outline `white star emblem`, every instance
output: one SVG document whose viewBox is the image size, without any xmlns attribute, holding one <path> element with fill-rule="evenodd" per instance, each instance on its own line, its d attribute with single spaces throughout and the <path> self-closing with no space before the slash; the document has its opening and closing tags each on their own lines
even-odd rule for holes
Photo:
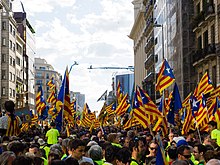
<svg viewBox="0 0 220 165">
<path fill-rule="evenodd" d="M 197 107 L 197 103 L 200 101 L 195 101 L 193 98 L 193 107 Z"/>
<path fill-rule="evenodd" d="M 169 74 L 170 72 L 170 68 L 166 68 L 166 70 Z"/>
</svg>

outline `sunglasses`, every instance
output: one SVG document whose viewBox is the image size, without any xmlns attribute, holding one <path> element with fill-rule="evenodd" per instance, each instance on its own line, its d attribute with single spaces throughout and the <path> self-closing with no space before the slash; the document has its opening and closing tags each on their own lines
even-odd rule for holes
<svg viewBox="0 0 220 165">
<path fill-rule="evenodd" d="M 191 158 L 191 155 L 181 155 L 183 156 L 187 159 Z"/>
<path fill-rule="evenodd" d="M 151 150 L 157 150 L 157 148 L 154 148 L 150 147 Z"/>
</svg>

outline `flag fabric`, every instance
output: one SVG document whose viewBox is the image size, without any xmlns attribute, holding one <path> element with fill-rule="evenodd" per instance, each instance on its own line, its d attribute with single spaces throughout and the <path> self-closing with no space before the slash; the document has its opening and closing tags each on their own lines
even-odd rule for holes
<svg viewBox="0 0 220 165">
<path fill-rule="evenodd" d="M 157 107 L 154 103 L 150 98 L 147 93 L 143 91 L 139 86 L 138 89 L 139 90 L 143 105 L 145 107 L 146 113 L 147 114 L 151 116 L 152 114 L 153 118 L 150 122 L 153 122 L 151 121 L 162 117 L 162 113 L 159 111 Z"/>
<path fill-rule="evenodd" d="M 196 120 L 198 125 L 200 125 L 205 118 L 208 117 L 207 106 L 206 105 L 206 101 L 204 97 L 204 95 L 202 95 L 202 101 L 201 99 L 200 104 L 198 112 L 196 115 Z"/>
<path fill-rule="evenodd" d="M 175 82 L 173 93 L 172 92 L 172 97 L 170 105 L 170 109 L 167 116 L 167 121 L 171 124 L 175 125 L 174 118 L 174 114 L 179 112 L 177 111 L 182 108 L 182 105 L 180 96 L 177 84 Z"/>
<path fill-rule="evenodd" d="M 183 107 L 189 106 L 189 100 L 191 97 L 192 93 L 189 93 L 187 97 L 183 100 L 182 104 L 182 108 Z"/>
<path fill-rule="evenodd" d="M 137 96 L 137 89 L 135 93 L 134 92 L 134 97 L 133 110 L 133 114 L 136 119 L 137 120 L 139 121 L 141 125 L 145 128 L 147 128 L 147 127 L 150 123 L 147 118 L 146 116 L 146 112 L 144 107 L 142 105 L 141 107 L 138 99 Z"/>
<path fill-rule="evenodd" d="M 168 125 L 167 118 L 164 116 L 161 117 L 163 118 L 158 118 L 158 120 L 157 120 L 155 125 L 153 129 L 153 131 L 159 132 L 160 130 L 162 134 L 164 137 L 168 134 Z"/>
<path fill-rule="evenodd" d="M 49 86 L 50 90 L 54 89 L 55 87 L 54 77 L 53 76 L 47 84 Z"/>
<path fill-rule="evenodd" d="M 206 72 L 201 79 L 198 85 L 198 94 L 201 95 L 202 93 L 205 94 L 212 92 L 214 89 L 213 85 L 212 84 L 211 80 L 207 72 Z"/>
<path fill-rule="evenodd" d="M 138 119 L 132 116 L 133 117 L 129 118 L 129 120 L 123 125 L 123 129 L 126 129 L 124 130 L 131 128 L 132 127 L 136 127 L 134 126 L 140 125 L 139 121 L 137 120 Z"/>
<path fill-rule="evenodd" d="M 116 104 L 114 103 L 109 104 L 111 105 L 106 106 L 106 108 L 105 109 L 108 114 L 109 115 L 113 115 L 114 114 L 114 110 L 112 108 L 113 104 Z"/>
<path fill-rule="evenodd" d="M 65 79 L 66 77 L 65 83 L 65 87 L 64 91 L 65 89 L 64 98 L 64 108 L 63 113 L 64 113 L 63 115 L 68 122 L 68 123 L 72 123 L 74 120 L 72 110 L 70 98 L 69 82 L 69 76 L 68 67 L 67 66 L 66 71 L 65 75 L 66 73 Z"/>
<path fill-rule="evenodd" d="M 82 113 L 83 117 L 81 121 L 81 123 L 85 126 L 89 126 L 90 127 L 92 123 L 92 121 L 96 119 L 95 114 L 91 112 L 91 109 L 90 111 L 89 107 L 87 103 L 84 104 L 83 112 Z"/>
<path fill-rule="evenodd" d="M 97 102 L 102 100 L 106 100 L 107 98 L 107 90 L 106 90 L 97 101 Z"/>
<path fill-rule="evenodd" d="M 183 123 L 182 130 L 182 135 L 186 135 L 190 129 L 191 125 L 193 125 L 194 121 L 194 119 L 192 115 L 192 113 L 191 106 L 187 106 L 185 109 L 186 116 Z"/>
<path fill-rule="evenodd" d="M 36 107 L 37 113 L 41 116 L 42 113 L 46 107 L 46 103 L 44 99 L 44 95 L 42 87 L 42 85 L 40 85 L 38 89 L 38 92 L 36 98 Z"/>
<path fill-rule="evenodd" d="M 158 146 L 156 156 L 156 165 L 168 165 L 168 163 L 166 159 L 165 152 L 164 147 L 163 149 L 163 144 L 160 138 L 160 136 L 157 136 Z"/>
<path fill-rule="evenodd" d="M 215 121 L 218 123 L 220 123 L 220 101 L 218 97 L 216 97 L 215 101 L 215 105 L 212 116 L 214 116 Z M 220 124 L 217 125 L 218 129 L 220 129 Z"/>
<path fill-rule="evenodd" d="M 74 99 L 73 101 L 72 99 L 71 106 L 70 104 L 71 107 L 71 112 L 73 117 L 76 113 L 76 99 Z"/>
<path fill-rule="evenodd" d="M 38 121 L 38 116 L 36 115 L 35 114 L 31 120 L 31 126 L 35 125 Z"/>
<path fill-rule="evenodd" d="M 117 100 L 117 104 L 119 105 L 122 100 L 124 96 L 123 95 L 122 87 L 121 86 L 120 81 L 118 81 L 116 94 Z"/>
<path fill-rule="evenodd" d="M 55 91 L 56 90 L 52 90 L 50 94 L 47 99 L 47 102 L 53 104 L 55 104 L 57 99 L 56 98 L 55 94 L 56 96 Z"/>
<path fill-rule="evenodd" d="M 195 96 L 192 96 L 191 100 L 192 98 L 192 106 L 191 104 L 192 110 L 192 114 L 194 118 L 197 114 L 200 106 L 200 101 L 198 100 L 197 99 Z"/>
<path fill-rule="evenodd" d="M 63 121 L 63 116 L 69 122 L 73 121 L 74 120 L 71 112 L 70 98 L 69 91 L 69 78 L 68 67 L 66 67 L 66 69 L 62 83 L 61 88 L 60 86 L 60 91 L 59 91 L 56 103 L 56 110 L 55 114 L 58 114 L 55 117 L 55 121 L 57 129 L 58 129 L 60 132 L 62 127 Z"/>
<path fill-rule="evenodd" d="M 115 111 L 115 113 L 118 117 L 123 115 L 125 112 L 126 114 L 126 112 L 130 106 L 131 105 L 127 103 L 127 99 L 128 95 L 127 93 L 123 98 L 120 103 L 117 107 Z"/>
<path fill-rule="evenodd" d="M 160 91 L 161 94 L 162 92 L 162 91 L 171 85 L 175 80 L 175 78 L 173 72 L 168 63 L 166 60 L 164 60 L 160 69 L 158 75 L 156 86 L 156 90 L 159 91 Z"/>
</svg>

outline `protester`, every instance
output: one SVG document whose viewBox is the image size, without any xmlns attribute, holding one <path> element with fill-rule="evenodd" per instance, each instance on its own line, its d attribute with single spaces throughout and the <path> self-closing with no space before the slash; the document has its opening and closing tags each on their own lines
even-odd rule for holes
<svg viewBox="0 0 220 165">
<path fill-rule="evenodd" d="M 20 118 L 14 114 L 15 112 L 15 105 L 13 101 L 9 100 L 10 101 L 6 101 L 4 105 L 6 111 L 6 115 L 1 117 L 0 120 L 0 136 L 6 135 L 7 136 L 12 136 L 16 135 L 15 136 L 19 135 L 20 131 L 20 128 L 22 123 Z"/>
<path fill-rule="evenodd" d="M 48 145 L 57 144 L 58 142 L 58 137 L 60 136 L 59 131 L 54 127 L 56 126 L 54 122 L 51 122 L 50 127 L 51 125 L 51 129 L 47 131 L 46 135 L 47 139 L 47 143 Z"/>
<path fill-rule="evenodd" d="M 83 143 L 83 141 L 79 139 L 72 139 L 74 140 L 70 140 L 69 145 L 69 151 L 70 157 L 74 158 L 74 159 L 78 160 L 79 164 L 81 164 L 83 162 L 88 162 L 94 165 L 94 164 L 91 158 L 89 158 L 84 156 L 85 154 L 85 143 Z"/>
<path fill-rule="evenodd" d="M 209 130 L 211 134 L 211 139 L 213 143 L 217 143 L 219 147 L 220 145 L 220 130 L 217 129 L 217 123 L 214 121 L 210 121 L 209 124 Z"/>
<path fill-rule="evenodd" d="M 14 152 L 10 151 L 7 151 L 3 152 L 0 156 L 0 164 L 3 165 L 8 165 L 12 164 L 12 161 L 16 158 L 16 154 L 15 156 Z"/>
<path fill-rule="evenodd" d="M 205 146 L 201 144 L 195 144 L 194 147 L 193 151 L 194 157 L 197 161 L 199 161 L 198 165 L 204 165 L 205 163 L 204 155 L 206 151 L 207 150 Z"/>
</svg>

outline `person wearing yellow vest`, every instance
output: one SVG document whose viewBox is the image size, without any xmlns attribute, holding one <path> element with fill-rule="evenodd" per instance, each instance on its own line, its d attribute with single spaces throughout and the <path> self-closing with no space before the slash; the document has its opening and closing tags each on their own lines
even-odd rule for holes
<svg viewBox="0 0 220 165">
<path fill-rule="evenodd" d="M 211 138 L 212 142 L 214 142 L 218 144 L 219 147 L 220 145 L 220 130 L 217 129 L 217 123 L 215 121 L 211 121 L 208 123 L 210 134 L 211 132 Z"/>
<path fill-rule="evenodd" d="M 14 114 L 15 110 L 15 105 L 13 101 L 9 100 L 10 101 L 6 101 L 4 105 L 5 106 L 6 114 L 6 115 L 1 117 L 0 120 L 0 131 L 2 137 L 4 135 L 9 136 L 18 136 L 18 135 L 20 132 L 20 128 L 22 123 L 20 118 Z"/>
<path fill-rule="evenodd" d="M 47 143 L 48 145 L 57 144 L 58 140 L 59 135 L 60 136 L 59 132 L 55 127 L 55 123 L 53 122 L 51 122 L 50 127 L 51 125 L 51 129 L 47 131 L 46 135 L 47 141 Z"/>
<path fill-rule="evenodd" d="M 129 142 L 129 149 L 131 152 L 131 161 L 130 165 L 143 165 L 143 161 L 142 163 L 141 158 L 142 157 L 145 150 L 143 149 L 145 149 L 143 141 L 141 140 L 137 137 L 134 138 L 134 139 Z"/>
</svg>

